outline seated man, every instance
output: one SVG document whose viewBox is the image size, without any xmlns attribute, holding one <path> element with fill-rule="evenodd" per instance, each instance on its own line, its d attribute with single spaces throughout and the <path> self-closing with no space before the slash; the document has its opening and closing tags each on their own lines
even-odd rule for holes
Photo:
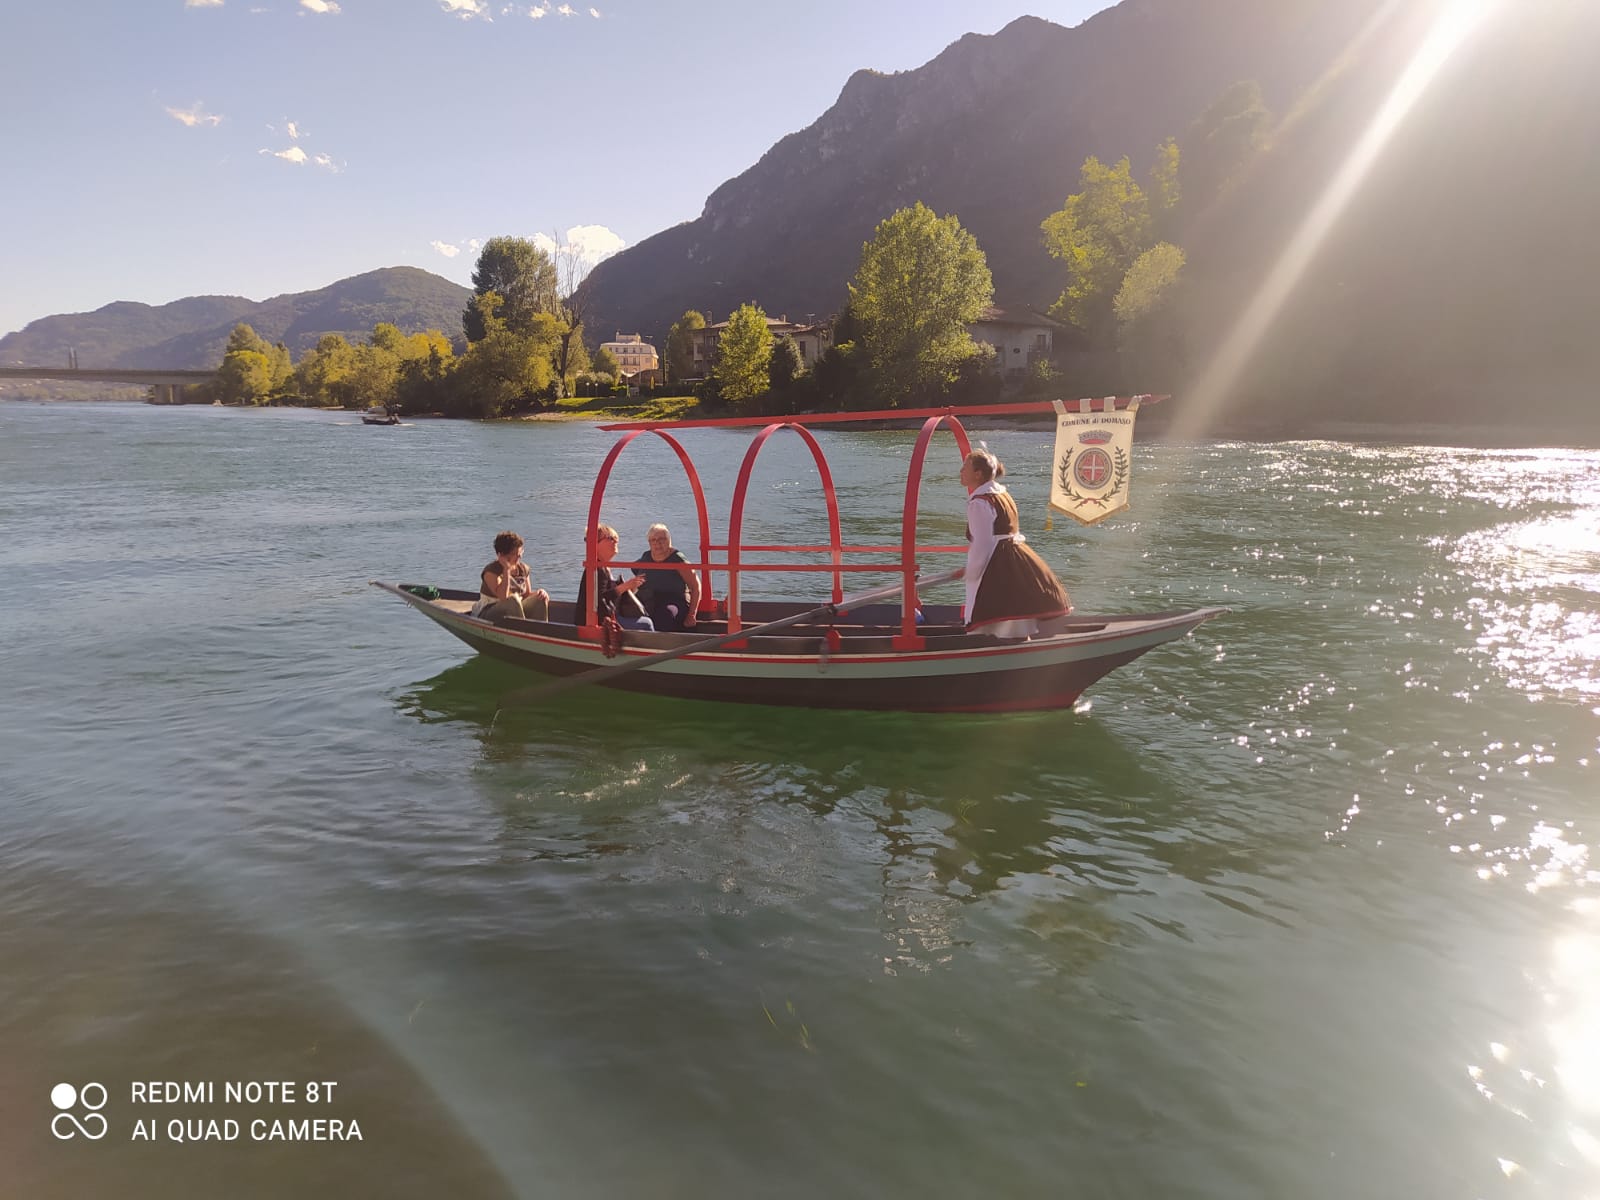
<svg viewBox="0 0 1600 1200">
<path fill-rule="evenodd" d="M 480 577 L 480 593 L 470 615 L 486 620 L 511 617 L 542 621 L 548 618 L 549 595 L 544 589 L 532 589 L 529 567 L 522 559 L 524 540 L 514 532 L 504 530 L 494 538 L 495 559 L 483 568 Z"/>
<path fill-rule="evenodd" d="M 608 565 L 616 556 L 620 538 L 616 530 L 608 525 L 598 525 L 595 534 L 596 553 L 601 565 L 594 572 L 597 600 L 597 620 L 603 622 L 608 617 L 615 617 L 621 628 L 653 632 L 655 627 L 634 592 L 644 583 L 644 577 L 637 575 L 625 580 L 611 572 Z M 588 571 L 580 580 L 574 620 L 580 627 L 588 621 Z"/>
</svg>

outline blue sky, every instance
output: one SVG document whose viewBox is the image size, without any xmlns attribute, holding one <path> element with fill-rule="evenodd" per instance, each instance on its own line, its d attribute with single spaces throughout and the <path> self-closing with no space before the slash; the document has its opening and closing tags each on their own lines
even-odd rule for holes
<svg viewBox="0 0 1600 1200">
<path fill-rule="evenodd" d="M 0 177 L 0 336 L 52 313 L 86 311 L 118 299 L 158 304 L 191 294 L 236 294 L 259 300 L 384 266 L 412 264 L 467 283 L 478 243 L 494 235 L 556 235 L 601 254 L 698 215 L 708 193 L 755 162 L 776 140 L 815 121 L 858 67 L 897 72 L 919 66 L 966 32 L 991 33 L 1025 12 L 1071 26 L 1109 5 L 1104 1 L 821 0 L 797 6 L 718 0 L 596 0 L 596 4 L 474 0 L 19 0 L 0 6 L 0 111 L 7 113 L 6 170 Z"/>
</svg>

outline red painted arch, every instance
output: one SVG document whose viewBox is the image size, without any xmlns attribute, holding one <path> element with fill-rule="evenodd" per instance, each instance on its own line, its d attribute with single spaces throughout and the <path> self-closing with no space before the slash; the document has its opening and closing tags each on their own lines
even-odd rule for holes
<svg viewBox="0 0 1600 1200">
<path fill-rule="evenodd" d="M 970 452 L 970 441 L 960 420 L 951 412 L 930 417 L 923 424 L 914 448 L 907 477 L 903 508 L 901 554 L 901 567 L 903 579 L 901 635 L 893 641 L 896 649 L 921 649 L 925 642 L 917 632 L 915 617 L 918 601 L 915 585 L 916 565 L 916 539 L 921 480 L 929 444 L 940 426 L 947 424 L 955 437 L 962 459 Z"/>
<path fill-rule="evenodd" d="M 642 429 L 627 433 L 615 443 L 602 463 L 592 494 L 585 534 L 584 568 L 589 584 L 585 590 L 588 608 L 580 633 L 590 640 L 598 640 L 599 634 L 596 607 L 599 592 L 593 585 L 593 573 L 599 566 L 595 537 L 606 487 L 615 464 L 624 449 L 643 433 L 653 433 L 664 440 L 676 454 L 687 475 L 695 500 L 700 540 L 698 561 L 703 564 L 708 563 L 711 540 L 708 511 L 700 478 L 690 456 L 676 439 L 661 429 Z M 710 568 L 702 565 L 702 607 L 710 603 Z"/>
<path fill-rule="evenodd" d="M 793 430 L 806 444 L 818 469 L 824 493 L 829 522 L 829 548 L 833 571 L 833 601 L 842 600 L 842 536 L 837 498 L 829 466 L 819 444 L 811 433 L 802 426 L 787 422 L 768 424 L 756 435 L 745 454 L 737 480 L 730 513 L 728 541 L 729 585 L 727 600 L 728 632 L 740 629 L 739 596 L 742 521 L 749 482 L 755 462 L 766 442 L 776 433 L 785 429 Z"/>
</svg>

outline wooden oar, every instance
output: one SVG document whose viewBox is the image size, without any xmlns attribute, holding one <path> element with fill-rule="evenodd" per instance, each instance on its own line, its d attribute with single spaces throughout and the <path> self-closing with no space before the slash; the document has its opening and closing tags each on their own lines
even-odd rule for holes
<svg viewBox="0 0 1600 1200">
<path fill-rule="evenodd" d="M 507 694 L 500 703 L 501 709 L 511 704 L 536 703 L 576 687 L 604 682 L 622 675 L 692 654 L 706 652 L 735 641 L 772 632 L 816 618 L 827 618 L 869 602 L 901 593 L 904 589 L 903 582 L 842 598 L 800 613 L 734 632 L 708 637 L 669 650 L 580 674 L 564 677 L 540 686 L 518 690 Z M 929 586 L 958 578 L 965 569 L 960 568 L 924 579 L 918 578 L 919 585 Z"/>
</svg>

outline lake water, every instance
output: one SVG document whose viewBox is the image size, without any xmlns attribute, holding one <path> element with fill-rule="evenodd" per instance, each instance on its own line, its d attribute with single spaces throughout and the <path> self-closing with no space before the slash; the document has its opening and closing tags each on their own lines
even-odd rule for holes
<svg viewBox="0 0 1600 1200">
<path fill-rule="evenodd" d="M 471 586 L 499 528 L 523 532 L 538 582 L 572 595 L 591 480 L 612 438 L 585 425 L 426 423 L 370 430 L 346 414 L 6 403 L 0 422 L 0 1193 L 6 1196 L 775 1197 L 1575 1197 L 1600 1193 L 1600 453 L 1301 443 L 1140 444 L 1132 510 L 1093 530 L 1042 529 L 1046 434 L 992 432 L 1033 540 L 1087 611 L 1227 604 L 1235 611 L 1107 678 L 1070 714 L 983 719 L 805 713 L 573 692 L 554 709 L 498 709 L 499 698 L 534 678 L 472 654 L 367 580 Z M 854 542 L 883 541 L 896 526 L 909 434 L 822 432 Z M 665 518 L 693 552 L 688 493 L 667 451 L 638 444 L 623 458 L 605 514 L 637 554 L 648 522 Z M 808 456 L 785 435 L 757 468 L 751 534 L 814 541 L 825 526 Z M 719 534 L 746 433 L 685 433 L 706 477 Z M 53 1086 L 103 1084 L 105 1138 L 52 1136 Z M 923 498 L 927 541 L 960 540 L 960 496 L 949 439 Z M 318 1117 L 359 1124 L 361 1142 L 258 1140 L 251 1130 Z M 224 1101 L 226 1083 L 295 1081 L 296 1102 Z M 212 1083 L 216 1099 L 160 1104 L 136 1083 Z M 88 1091 L 69 1112 L 92 1132 Z"/>
</svg>

